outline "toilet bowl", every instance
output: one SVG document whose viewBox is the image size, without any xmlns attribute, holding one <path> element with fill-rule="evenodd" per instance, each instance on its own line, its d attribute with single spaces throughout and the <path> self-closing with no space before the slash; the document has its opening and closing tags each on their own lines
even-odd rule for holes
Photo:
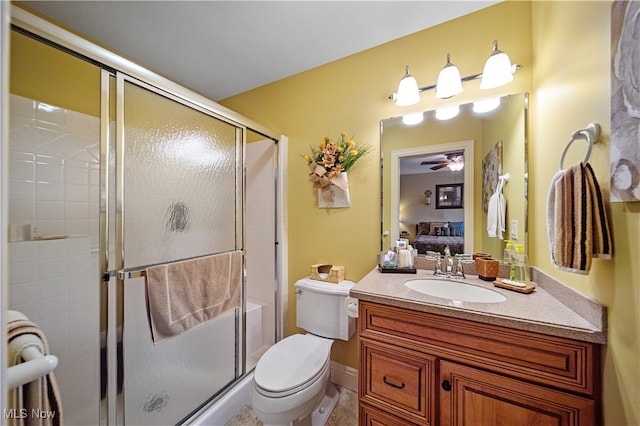
<svg viewBox="0 0 640 426">
<path fill-rule="evenodd" d="M 295 334 L 284 339 L 273 346 L 263 355 L 255 369 L 252 393 L 252 406 L 257 417 L 261 419 L 265 425 L 273 424 L 284 425 L 304 417 L 311 413 L 323 398 L 330 374 L 330 350 L 333 340 L 320 337 L 309 334 Z"/>
<path fill-rule="evenodd" d="M 290 425 L 296 423 L 311 424 L 315 426 L 323 424 L 331 409 L 325 409 L 325 400 L 332 399 L 334 404 L 337 396 L 330 381 L 330 352 L 334 339 L 348 340 L 355 333 L 355 319 L 347 316 L 344 303 L 354 282 L 346 281 L 336 284 L 328 284 L 303 278 L 295 284 L 297 291 L 297 325 L 306 330 L 308 334 L 295 334 L 287 337 L 269 348 L 259 360 L 255 368 L 252 389 L 251 402 L 255 415 L 266 425 Z M 322 403 L 321 409 L 315 410 L 319 412 L 326 411 L 325 415 L 317 415 L 314 410 Z"/>
</svg>

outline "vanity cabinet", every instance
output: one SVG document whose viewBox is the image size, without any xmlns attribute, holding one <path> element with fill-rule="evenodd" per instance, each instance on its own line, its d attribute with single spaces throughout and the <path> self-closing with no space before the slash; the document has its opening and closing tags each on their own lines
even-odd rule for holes
<svg viewBox="0 0 640 426">
<path fill-rule="evenodd" d="M 600 345 L 591 343 L 396 307 L 361 300 L 359 304 L 359 341 L 360 349 L 359 402 L 360 425 L 484 425 L 535 426 L 558 425 L 600 425 Z"/>
</svg>

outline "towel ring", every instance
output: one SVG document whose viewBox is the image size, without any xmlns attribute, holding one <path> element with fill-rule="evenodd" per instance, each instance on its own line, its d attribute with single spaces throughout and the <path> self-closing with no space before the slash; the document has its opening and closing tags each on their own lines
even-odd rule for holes
<svg viewBox="0 0 640 426">
<path fill-rule="evenodd" d="M 563 165 L 564 159 L 569 148 L 574 141 L 579 138 L 584 138 L 587 142 L 587 151 L 584 159 L 581 164 L 586 164 L 589 160 L 593 146 L 593 145 L 598 139 L 600 135 L 600 125 L 596 123 L 590 123 L 586 129 L 579 130 L 573 132 L 571 139 L 566 146 L 562 154 L 560 161 L 560 170 L 564 169 Z"/>
</svg>

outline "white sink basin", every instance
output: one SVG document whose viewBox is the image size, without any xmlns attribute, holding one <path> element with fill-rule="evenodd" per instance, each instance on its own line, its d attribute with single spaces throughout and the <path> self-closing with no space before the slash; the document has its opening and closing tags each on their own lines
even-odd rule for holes
<svg viewBox="0 0 640 426">
<path fill-rule="evenodd" d="M 508 300 L 503 295 L 491 290 L 476 286 L 454 281 L 434 279 L 416 279 L 405 282 L 405 286 L 412 290 L 431 296 L 458 301 L 466 302 L 485 303 L 500 303 Z"/>
</svg>

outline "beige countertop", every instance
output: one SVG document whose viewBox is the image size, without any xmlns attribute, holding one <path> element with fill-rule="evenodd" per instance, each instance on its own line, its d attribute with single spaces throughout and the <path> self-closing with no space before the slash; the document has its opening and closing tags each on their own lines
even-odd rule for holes
<svg viewBox="0 0 640 426">
<path fill-rule="evenodd" d="M 418 269 L 416 274 L 380 273 L 376 267 L 351 289 L 350 296 L 361 300 L 464 319 L 503 326 L 596 343 L 606 344 L 607 339 L 606 326 L 606 308 L 567 287 L 536 269 L 532 269 L 532 278 L 536 284 L 536 290 L 528 295 L 497 287 L 490 282 L 482 281 L 475 275 L 466 274 L 466 278 L 460 281 L 465 283 L 490 289 L 505 296 L 507 300 L 500 303 L 486 303 L 464 302 L 430 296 L 410 289 L 404 285 L 406 281 L 423 278 L 434 278 L 432 270 Z"/>
</svg>

